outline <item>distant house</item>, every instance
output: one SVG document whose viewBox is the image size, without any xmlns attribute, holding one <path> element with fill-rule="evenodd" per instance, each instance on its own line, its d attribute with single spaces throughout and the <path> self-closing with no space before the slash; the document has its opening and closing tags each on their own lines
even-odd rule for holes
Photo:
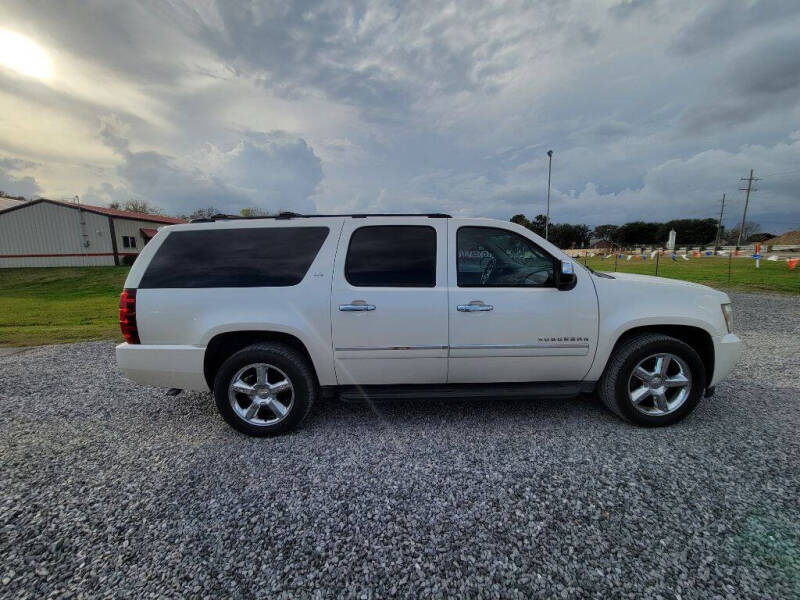
<svg viewBox="0 0 800 600">
<path fill-rule="evenodd" d="M 800 246 L 800 230 L 796 230 L 787 232 L 781 235 L 764 241 L 763 244 L 770 246 Z"/>
<path fill-rule="evenodd" d="M 24 202 L 14 201 L 12 205 L 0 204 L 0 268 L 17 267 L 86 266 L 120 265 L 124 256 L 135 256 L 155 234 L 160 226 L 184 222 L 174 218 L 46 199 Z"/>
</svg>

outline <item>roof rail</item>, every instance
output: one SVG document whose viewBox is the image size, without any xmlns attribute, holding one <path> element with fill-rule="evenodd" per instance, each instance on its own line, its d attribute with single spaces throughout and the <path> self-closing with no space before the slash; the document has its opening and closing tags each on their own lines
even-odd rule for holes
<svg viewBox="0 0 800 600">
<path fill-rule="evenodd" d="M 258 216 L 245 216 L 221 214 L 216 214 L 210 217 L 198 218 L 190 220 L 190 223 L 213 222 L 221 220 L 239 220 L 270 219 L 285 220 L 299 218 L 318 218 L 347 217 L 356 218 L 379 217 L 416 217 L 439 218 L 452 218 L 451 215 L 443 213 L 360 213 L 338 214 L 316 214 L 308 215 L 291 212 L 282 212 L 276 215 Z"/>
</svg>

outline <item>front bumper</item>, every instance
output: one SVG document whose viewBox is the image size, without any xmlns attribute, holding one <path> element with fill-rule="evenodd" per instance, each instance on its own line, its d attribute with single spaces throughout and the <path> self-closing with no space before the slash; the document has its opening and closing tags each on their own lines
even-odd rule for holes
<svg viewBox="0 0 800 600">
<path fill-rule="evenodd" d="M 714 362 L 714 371 L 711 380 L 707 383 L 707 387 L 712 387 L 716 385 L 732 371 L 737 361 L 741 351 L 741 340 L 734 334 L 730 333 L 720 338 L 714 338 L 714 349 L 715 353 Z"/>
<path fill-rule="evenodd" d="M 210 391 L 205 380 L 203 367 L 205 348 L 201 347 L 177 345 L 134 345 L 123 343 L 116 346 L 116 355 L 119 368 L 126 377 L 138 383 L 158 387 L 176 388 L 199 391 Z"/>
</svg>

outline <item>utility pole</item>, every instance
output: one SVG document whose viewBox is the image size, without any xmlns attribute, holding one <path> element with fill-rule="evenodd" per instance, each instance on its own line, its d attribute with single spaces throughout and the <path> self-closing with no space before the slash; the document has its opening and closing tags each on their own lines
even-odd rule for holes
<svg viewBox="0 0 800 600">
<path fill-rule="evenodd" d="M 548 169 L 548 177 L 547 200 L 546 220 L 545 231 L 545 239 L 549 240 L 548 236 L 549 232 L 549 223 L 550 201 L 550 191 L 551 177 L 552 159 L 553 151 L 548 149 L 547 154 L 549 158 Z"/>
<path fill-rule="evenodd" d="M 740 178 L 741 181 L 747 181 L 747 188 L 738 188 L 742 191 L 746 191 L 746 197 L 742 220 L 737 242 L 737 247 L 741 245 L 741 241 L 745 223 L 750 193 L 757 190 L 752 187 L 753 182 L 760 179 L 752 177 L 755 171 L 751 168 L 749 178 Z"/>
<path fill-rule="evenodd" d="M 726 193 L 723 193 L 721 205 L 721 209 L 718 224 L 717 236 L 716 239 L 715 250 L 720 246 L 722 220 L 724 211 Z"/>
</svg>

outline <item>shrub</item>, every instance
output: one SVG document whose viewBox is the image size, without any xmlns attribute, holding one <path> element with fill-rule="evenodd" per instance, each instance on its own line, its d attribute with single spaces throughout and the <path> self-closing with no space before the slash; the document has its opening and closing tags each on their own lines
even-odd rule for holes
<svg viewBox="0 0 800 600">
<path fill-rule="evenodd" d="M 126 255 L 122 257 L 122 265 L 127 266 L 132 266 L 134 263 L 137 257 L 136 255 Z"/>
</svg>

